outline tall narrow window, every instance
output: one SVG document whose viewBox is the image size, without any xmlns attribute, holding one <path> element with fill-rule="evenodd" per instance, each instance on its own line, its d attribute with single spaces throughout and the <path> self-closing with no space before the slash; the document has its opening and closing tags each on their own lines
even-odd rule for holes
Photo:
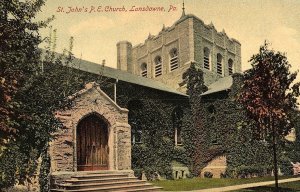
<svg viewBox="0 0 300 192">
<path fill-rule="evenodd" d="M 141 76 L 143 77 L 147 77 L 147 64 L 146 63 L 142 63 L 141 66 Z"/>
<path fill-rule="evenodd" d="M 223 70 L 222 61 L 223 59 L 221 54 L 219 52 L 217 55 L 217 73 L 221 75 L 223 75 Z"/>
<path fill-rule="evenodd" d="M 128 104 L 127 108 L 129 109 L 128 116 L 128 123 L 130 124 L 131 128 L 131 134 L 132 144 L 138 144 L 143 142 L 143 125 L 141 120 L 140 111 L 143 111 L 143 103 L 139 100 L 132 100 L 128 102 Z"/>
<path fill-rule="evenodd" d="M 232 75 L 233 73 L 233 61 L 234 60 L 230 59 L 228 61 L 228 67 L 229 75 Z"/>
<path fill-rule="evenodd" d="M 178 56 L 178 52 L 176 48 L 173 48 L 170 52 L 170 71 L 172 71 L 178 68 L 179 67 Z"/>
<path fill-rule="evenodd" d="M 174 135 L 175 145 L 182 145 L 182 140 L 183 142 L 182 135 L 182 124 L 183 112 L 181 108 L 180 107 L 176 107 L 173 111 L 172 115 L 174 131 L 175 134 Z"/>
<path fill-rule="evenodd" d="M 159 56 L 158 56 L 154 59 L 155 65 L 155 77 L 157 77 L 161 75 L 162 75 L 162 58 Z"/>
<path fill-rule="evenodd" d="M 142 143 L 142 133 L 143 133 L 141 128 L 137 125 L 136 126 L 133 122 L 131 126 L 135 128 L 133 129 L 132 130 L 132 144 L 138 144 Z"/>
<path fill-rule="evenodd" d="M 206 69 L 210 70 L 210 51 L 206 46 L 204 49 L 204 66 L 202 66 Z"/>
</svg>

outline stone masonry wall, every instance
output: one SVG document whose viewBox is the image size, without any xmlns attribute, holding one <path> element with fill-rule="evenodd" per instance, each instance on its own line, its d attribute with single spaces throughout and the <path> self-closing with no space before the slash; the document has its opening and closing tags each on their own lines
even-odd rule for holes
<svg viewBox="0 0 300 192">
<path fill-rule="evenodd" d="M 163 28 L 161 32 L 156 36 L 149 35 L 144 44 L 140 44 L 133 47 L 132 52 L 132 62 L 134 70 L 134 74 L 139 75 L 141 74 L 141 64 L 146 62 L 147 66 L 148 78 L 155 78 L 154 69 L 155 71 L 155 65 L 154 60 L 156 56 L 161 56 L 162 60 L 162 74 L 166 74 L 171 73 L 170 70 L 170 51 L 174 48 L 178 49 L 179 61 L 179 67 L 190 61 L 193 54 L 193 46 L 191 46 L 192 39 L 191 36 L 193 34 L 191 31 L 190 22 L 189 18 L 171 27 L 167 28 Z"/>
<path fill-rule="evenodd" d="M 207 172 L 211 172 L 213 174 L 213 178 L 220 178 L 222 173 L 224 174 L 226 170 L 227 163 L 226 162 L 226 156 L 217 156 L 219 157 L 215 157 L 212 161 L 210 161 L 206 167 L 201 170 L 201 177 L 204 177 L 204 173 Z"/>
<path fill-rule="evenodd" d="M 108 135 L 109 157 L 109 170 L 117 170 L 119 167 L 123 169 L 131 169 L 131 148 L 130 135 L 131 131 L 128 122 L 128 110 L 119 107 L 103 92 L 94 84 L 89 84 L 85 89 L 72 96 L 74 100 L 74 106 L 70 109 L 57 112 L 57 118 L 60 119 L 63 124 L 63 128 L 59 130 L 54 134 L 55 138 L 50 144 L 51 168 L 51 172 L 64 172 L 77 171 L 76 134 L 77 126 L 81 119 L 90 114 L 96 114 L 103 118 L 103 120 L 107 122 L 108 126 Z M 121 129 L 124 132 L 121 134 L 122 142 L 120 144 L 116 139 L 116 135 Z M 113 149 L 118 148 L 126 148 L 122 154 Z M 121 162 L 121 167 L 116 163 Z M 118 145 L 122 144 L 122 146 Z"/>
<path fill-rule="evenodd" d="M 241 72 L 241 64 L 240 43 L 235 40 L 228 37 L 225 32 L 217 32 L 212 24 L 206 26 L 199 18 L 194 18 L 194 23 L 193 21 L 194 26 L 195 50 L 195 60 L 199 65 L 200 68 L 204 70 L 205 76 L 205 81 L 208 85 L 212 83 L 218 79 L 224 76 L 229 76 L 228 65 L 228 59 L 232 59 L 234 63 L 233 72 L 237 73 Z M 210 51 L 210 70 L 204 69 L 203 65 L 204 63 L 204 48 L 207 47 Z M 217 55 L 219 52 L 223 58 L 222 62 L 223 66 L 223 75 L 217 74 Z"/>
<path fill-rule="evenodd" d="M 228 64 L 229 59 L 233 59 L 233 72 L 237 73 L 241 72 L 241 45 L 237 40 L 229 38 L 223 29 L 223 32 L 218 32 L 213 25 L 214 24 L 207 25 L 197 17 L 193 15 L 187 15 L 182 17 L 170 27 L 163 27 L 157 36 L 149 35 L 144 43 L 137 45 L 133 47 L 130 55 L 127 56 L 131 58 L 130 70 L 127 71 L 137 75 L 141 75 L 141 65 L 146 62 L 147 66 L 147 78 L 153 78 L 167 84 L 171 87 L 184 91 L 185 89 L 177 85 L 182 82 L 182 75 L 187 68 L 187 64 L 195 61 L 199 68 L 204 71 L 204 78 L 206 85 L 209 85 L 222 77 L 229 75 Z M 178 49 L 179 67 L 180 68 L 170 71 L 170 50 L 174 48 Z M 155 78 L 155 65 L 154 61 L 156 56 L 161 56 L 162 60 L 162 75 Z M 210 50 L 210 69 L 204 69 L 203 64 L 205 46 Z M 217 74 L 217 55 L 219 52 L 222 56 L 222 67 L 223 75 Z M 124 56 L 118 53 L 118 62 Z M 124 53 L 128 53 L 131 52 L 124 49 Z M 121 66 L 117 68 L 123 69 Z"/>
<path fill-rule="evenodd" d="M 118 170 L 127 170 L 131 169 L 131 161 L 127 161 L 130 160 L 131 160 L 131 133 L 126 124 L 119 124 L 118 128 L 116 129 L 117 143 L 118 148 L 117 152 L 118 156 L 117 158 L 118 162 Z"/>
</svg>

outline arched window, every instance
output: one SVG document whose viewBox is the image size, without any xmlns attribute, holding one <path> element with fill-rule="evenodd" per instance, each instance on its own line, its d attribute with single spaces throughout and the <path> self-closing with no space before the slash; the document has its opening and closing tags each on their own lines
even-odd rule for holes
<svg viewBox="0 0 300 192">
<path fill-rule="evenodd" d="M 175 145 L 182 145 L 182 140 L 183 142 L 182 135 L 182 125 L 183 111 L 180 107 L 176 107 L 173 111 L 172 113 L 172 117 L 174 132 Z"/>
<path fill-rule="evenodd" d="M 142 63 L 141 66 L 141 76 L 143 77 L 147 77 L 147 64 L 146 63 Z"/>
<path fill-rule="evenodd" d="M 206 69 L 210 70 L 210 51 L 206 46 L 204 49 L 204 66 L 202 66 Z"/>
<path fill-rule="evenodd" d="M 228 61 L 228 67 L 229 75 L 232 75 L 233 73 L 233 61 L 234 60 L 230 59 Z"/>
<path fill-rule="evenodd" d="M 170 71 L 172 71 L 178 68 L 179 67 L 178 56 L 178 50 L 175 48 L 173 48 L 170 52 Z"/>
<path fill-rule="evenodd" d="M 212 104 L 207 107 L 207 111 L 209 115 L 207 116 L 208 120 L 213 126 L 213 128 L 216 123 L 216 119 L 218 115 L 215 107 L 213 104 Z M 210 140 L 213 145 L 219 145 L 220 137 L 220 133 L 219 133 L 216 131 L 211 131 L 209 134 L 209 136 Z"/>
<path fill-rule="evenodd" d="M 223 58 L 221 54 L 219 52 L 217 55 L 217 73 L 221 75 L 223 75 L 223 69 L 222 62 Z"/>
<path fill-rule="evenodd" d="M 140 125 L 135 122 L 133 122 L 129 125 L 132 127 L 133 127 L 131 132 L 132 136 L 131 135 L 132 143 L 133 144 L 139 144 L 143 143 L 142 138 L 143 132 L 140 126 Z"/>
<path fill-rule="evenodd" d="M 131 134 L 132 144 L 139 144 L 143 142 L 143 124 L 141 120 L 140 113 L 139 113 L 142 109 L 143 111 L 143 105 L 141 101 L 139 100 L 132 100 L 128 102 L 128 104 L 127 108 L 129 109 L 128 116 L 128 123 L 130 124 L 131 128 Z"/>
<path fill-rule="evenodd" d="M 155 66 L 155 77 L 157 77 L 161 75 L 162 75 L 162 58 L 160 56 L 156 56 L 154 60 Z"/>
</svg>

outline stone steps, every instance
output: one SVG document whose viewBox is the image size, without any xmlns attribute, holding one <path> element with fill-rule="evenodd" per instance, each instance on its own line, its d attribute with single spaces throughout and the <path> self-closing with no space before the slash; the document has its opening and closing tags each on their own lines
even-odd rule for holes
<svg viewBox="0 0 300 192">
<path fill-rule="evenodd" d="M 83 189 L 56 189 L 50 190 L 53 192 L 101 192 L 118 191 L 128 192 L 141 191 L 160 191 L 161 188 L 152 186 L 151 184 L 146 184 L 142 185 L 130 185 L 118 186 L 102 187 Z"/>
<path fill-rule="evenodd" d="M 64 181 L 67 183 L 81 184 L 90 183 L 103 183 L 111 181 L 116 181 L 114 182 L 123 181 L 136 180 L 136 177 L 120 177 L 118 178 L 111 178 L 95 179 L 81 179 L 79 180 L 71 179 Z"/>
<path fill-rule="evenodd" d="M 83 180 L 96 179 L 113 178 L 127 178 L 129 177 L 125 174 L 121 174 L 107 173 L 101 173 L 97 174 L 89 173 L 85 175 L 75 175 L 70 178 L 74 179 Z"/>
<path fill-rule="evenodd" d="M 117 186 L 132 185 L 143 183 L 146 183 L 146 181 L 136 180 L 132 180 L 134 181 L 129 181 L 113 182 L 99 183 L 94 183 L 78 184 L 70 183 L 72 184 L 67 183 L 63 184 L 59 184 L 58 187 L 58 188 L 71 189 L 84 189 L 100 187 L 108 187 L 112 185 L 112 183 L 113 183 L 113 186 Z"/>
<path fill-rule="evenodd" d="M 134 191 L 158 191 L 162 188 L 153 186 L 145 181 L 143 180 L 139 180 L 134 177 L 129 177 L 125 174 L 115 174 L 109 173 L 105 174 L 101 173 L 102 174 L 93 174 L 77 175 L 73 175 L 70 180 L 69 178 L 63 182 L 56 185 L 56 189 L 52 189 L 51 192 L 81 192 L 85 191 L 89 192 L 118 191 L 129 191 L 127 192 Z"/>
</svg>

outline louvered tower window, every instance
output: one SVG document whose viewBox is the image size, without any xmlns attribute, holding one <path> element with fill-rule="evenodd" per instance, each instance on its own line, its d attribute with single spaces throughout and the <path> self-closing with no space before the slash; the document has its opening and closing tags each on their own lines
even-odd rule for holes
<svg viewBox="0 0 300 192">
<path fill-rule="evenodd" d="M 206 69 L 210 70 L 210 51 L 206 46 L 204 49 L 204 66 L 203 64 L 204 69 Z"/>
<path fill-rule="evenodd" d="M 172 71 L 178 68 L 179 67 L 178 56 L 178 52 L 176 48 L 173 48 L 170 52 L 170 71 Z"/>
<path fill-rule="evenodd" d="M 146 63 L 142 63 L 141 66 L 141 76 L 143 77 L 147 77 L 147 64 Z"/>
<path fill-rule="evenodd" d="M 217 55 L 217 73 L 221 75 L 223 75 L 223 70 L 222 61 L 223 59 L 221 54 L 219 52 Z"/>
<path fill-rule="evenodd" d="M 154 59 L 155 67 L 155 77 L 159 77 L 158 76 L 162 75 L 162 58 L 159 56 L 158 56 Z"/>
</svg>

